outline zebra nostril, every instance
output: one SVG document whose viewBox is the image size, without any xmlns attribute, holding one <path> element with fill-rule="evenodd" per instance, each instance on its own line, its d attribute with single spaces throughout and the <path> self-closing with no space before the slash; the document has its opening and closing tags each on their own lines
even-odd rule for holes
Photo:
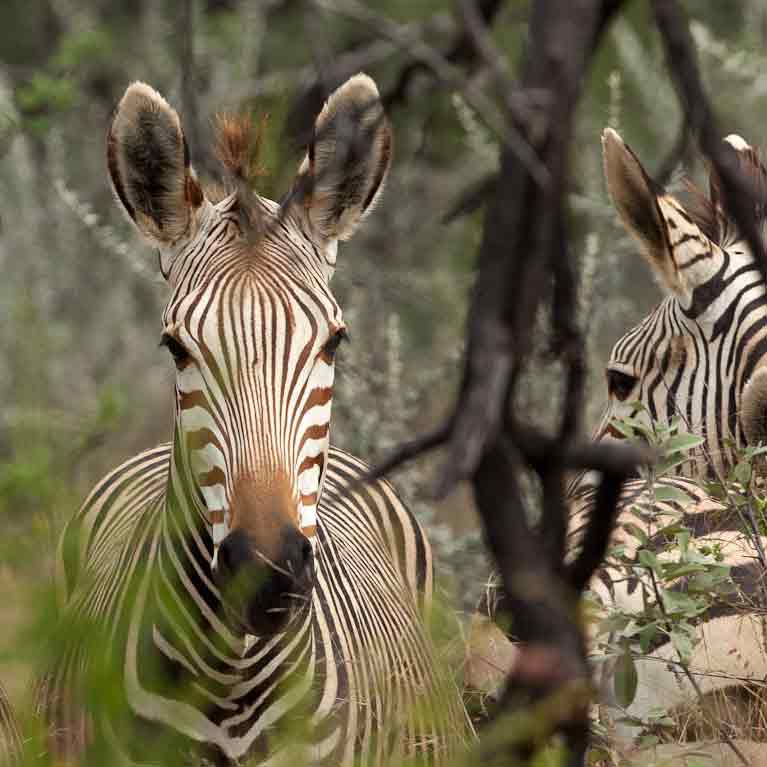
<svg viewBox="0 0 767 767">
<path fill-rule="evenodd" d="M 287 536 L 284 544 L 285 550 L 285 560 L 291 576 L 298 584 L 306 580 L 313 561 L 313 549 L 310 541 L 301 533 L 297 530 L 291 530 Z"/>
<path fill-rule="evenodd" d="M 253 555 L 250 542 L 247 535 L 242 530 L 235 530 L 230 533 L 222 542 L 219 548 L 218 555 L 218 567 L 222 574 L 233 576 L 242 569 L 243 566 L 253 561 Z"/>
<path fill-rule="evenodd" d="M 301 555 L 300 566 L 298 569 L 297 573 L 298 577 L 307 575 L 313 563 L 314 554 L 312 545 L 308 538 L 305 537 L 301 545 Z"/>
</svg>

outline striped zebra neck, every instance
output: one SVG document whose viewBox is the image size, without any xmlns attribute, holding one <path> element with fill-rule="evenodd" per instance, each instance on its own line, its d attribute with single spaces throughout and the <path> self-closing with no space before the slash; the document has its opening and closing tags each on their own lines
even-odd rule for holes
<svg viewBox="0 0 767 767">
<path fill-rule="evenodd" d="M 163 724 L 190 740 L 217 746 L 231 760 L 268 753 L 266 731 L 287 711 L 298 706 L 320 681 L 313 621 L 313 600 L 294 614 L 282 633 L 258 638 L 233 629 L 219 590 L 211 576 L 212 541 L 208 522 L 190 483 L 183 481 L 184 467 L 173 456 L 163 517 L 149 549 L 146 570 L 138 587 L 127 640 L 126 693 L 133 712 L 145 719 Z"/>
</svg>

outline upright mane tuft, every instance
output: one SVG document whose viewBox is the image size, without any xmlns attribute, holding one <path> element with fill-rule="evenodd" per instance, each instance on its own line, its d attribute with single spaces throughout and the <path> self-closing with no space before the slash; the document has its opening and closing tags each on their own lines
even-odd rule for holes
<svg viewBox="0 0 767 767">
<path fill-rule="evenodd" d="M 261 214 L 257 198 L 253 191 L 253 187 L 258 178 L 264 176 L 266 172 L 259 162 L 267 120 L 266 116 L 262 117 L 255 128 L 249 114 L 237 115 L 225 113 L 215 116 L 215 156 L 223 167 L 226 187 L 236 193 L 243 233 L 250 234 L 261 230 Z"/>
</svg>

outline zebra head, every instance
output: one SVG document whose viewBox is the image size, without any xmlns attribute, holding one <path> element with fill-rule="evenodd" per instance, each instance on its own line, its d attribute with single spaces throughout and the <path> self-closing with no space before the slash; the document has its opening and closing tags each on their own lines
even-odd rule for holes
<svg viewBox="0 0 767 767">
<path fill-rule="evenodd" d="M 144 83 L 131 84 L 117 107 L 108 134 L 108 167 L 115 194 L 143 238 L 159 250 L 160 265 L 171 291 L 163 316 L 162 343 L 172 355 L 176 369 L 175 439 L 168 497 L 190 524 L 204 561 L 211 563 L 217 583 L 247 585 L 233 592 L 238 616 L 250 632 L 264 634 L 280 625 L 287 595 L 308 594 L 312 583 L 312 545 L 328 447 L 335 353 L 346 334 L 342 313 L 328 285 L 335 267 L 338 241 L 348 239 L 379 196 L 390 164 L 392 139 L 376 87 L 370 78 L 359 73 L 332 94 L 316 121 L 313 137 L 290 192 L 280 205 L 260 196 L 252 190 L 253 143 L 248 122 L 234 117 L 219 119 L 217 153 L 227 173 L 229 192 L 216 194 L 202 187 L 193 170 L 179 116 L 158 93 Z"/>
<path fill-rule="evenodd" d="M 634 154 L 616 132 L 608 128 L 603 135 L 604 166 L 608 189 L 623 223 L 640 243 L 644 259 L 668 296 L 655 310 L 614 345 L 606 371 L 609 402 L 595 437 L 617 436 L 610 425 L 612 418 L 630 415 L 666 422 L 678 415 L 690 432 L 704 436 L 704 445 L 682 472 L 704 474 L 726 470 L 732 463 L 735 447 L 767 438 L 767 306 L 764 283 L 748 245 L 724 210 L 719 182 L 712 173 L 709 196 L 688 184 L 689 202 L 685 205 L 655 185 Z M 767 173 L 756 152 L 739 136 L 727 136 L 725 146 L 752 186 L 755 219 L 762 225 L 767 207 Z"/>
</svg>

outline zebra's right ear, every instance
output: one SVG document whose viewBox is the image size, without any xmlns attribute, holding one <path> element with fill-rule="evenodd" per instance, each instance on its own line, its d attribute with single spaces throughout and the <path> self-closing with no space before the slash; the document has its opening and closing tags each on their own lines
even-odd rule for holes
<svg viewBox="0 0 767 767">
<path fill-rule="evenodd" d="M 154 246 L 166 248 L 176 245 L 193 234 L 195 213 L 203 199 L 203 193 L 190 164 L 189 153 L 178 114 L 152 87 L 140 82 L 135 82 L 129 86 L 115 110 L 107 135 L 107 160 L 109 173 L 115 194 L 141 234 Z"/>
</svg>

